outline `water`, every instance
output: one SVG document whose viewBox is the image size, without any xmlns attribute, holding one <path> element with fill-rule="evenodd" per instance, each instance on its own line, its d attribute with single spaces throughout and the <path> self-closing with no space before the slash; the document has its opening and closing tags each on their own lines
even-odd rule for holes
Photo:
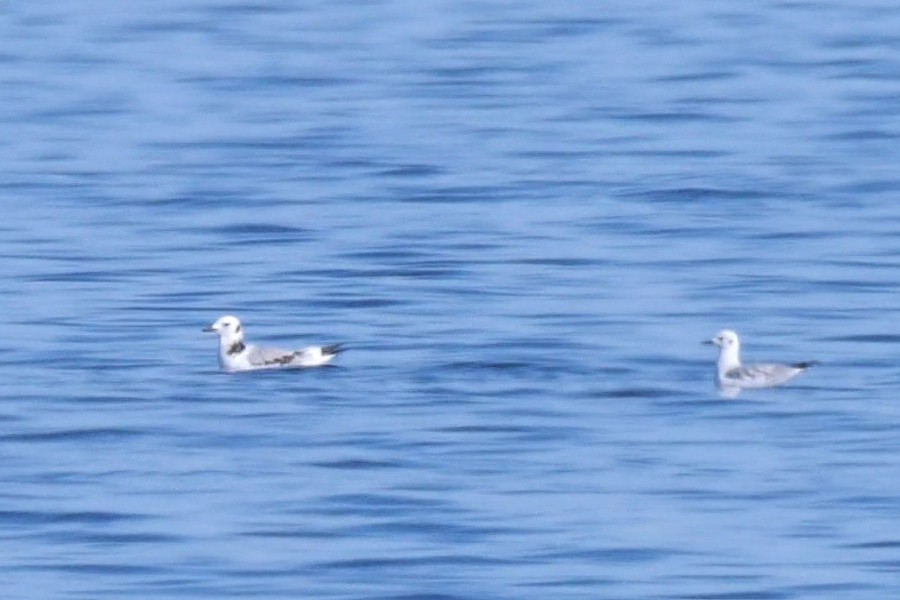
<svg viewBox="0 0 900 600">
<path fill-rule="evenodd" d="M 886 598 L 897 593 L 900 429 L 895 351 L 900 241 L 897 191 L 900 11 L 893 3 L 729 2 L 303 2 L 192 0 L 145 3 L 54 1 L 9 4 L 0 29 L 0 181 L 3 323 L 0 461 L 0 588 L 8 598 L 638 599 L 665 598 L 741 599 Z M 199 331 L 225 311 L 241 316 L 249 338 L 288 346 L 341 340 L 351 347 L 335 369 L 229 376 L 216 371 L 215 341 Z M 785 388 L 720 400 L 712 384 L 714 352 L 698 343 L 726 326 L 742 333 L 747 359 L 820 360 L 823 364 Z"/>
</svg>

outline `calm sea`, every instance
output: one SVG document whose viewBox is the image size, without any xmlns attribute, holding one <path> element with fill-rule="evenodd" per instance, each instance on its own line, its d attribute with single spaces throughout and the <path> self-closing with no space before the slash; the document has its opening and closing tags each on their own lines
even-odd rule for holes
<svg viewBox="0 0 900 600">
<path fill-rule="evenodd" d="M 665 1 L 159 0 L 4 2 L 0 22 L 0 381 L 0 597 L 13 599 L 228 598 L 355 600 L 701 600 L 887 599 L 900 593 L 900 329 L 900 8 L 895 1 Z M 225 312 L 241 316 L 249 339 L 285 346 L 344 341 L 350 349 L 333 369 L 229 375 L 217 371 L 215 341 L 199 330 Z M 720 400 L 712 383 L 715 351 L 698 343 L 726 326 L 742 333 L 746 358 L 823 363 L 788 386 Z"/>
</svg>

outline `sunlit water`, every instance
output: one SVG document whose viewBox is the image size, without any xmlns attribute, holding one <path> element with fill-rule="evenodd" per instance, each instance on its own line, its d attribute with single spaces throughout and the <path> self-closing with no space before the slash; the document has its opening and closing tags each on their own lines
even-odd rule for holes
<svg viewBox="0 0 900 600">
<path fill-rule="evenodd" d="M 57 1 L 9 3 L 0 30 L 2 389 L 0 452 L 0 592 L 7 598 L 640 599 L 890 598 L 898 592 L 900 419 L 897 366 L 900 188 L 900 8 L 889 2 L 304 2 L 197 0 L 134 3 Z M 285 346 L 341 341 L 351 348 L 332 369 L 230 376 L 217 372 L 215 341 L 199 330 L 226 311 L 242 317 L 249 338 Z M 698 343 L 726 326 L 741 332 L 747 359 L 819 360 L 823 364 L 784 388 L 719 399 L 712 384 L 714 351 Z"/>
</svg>

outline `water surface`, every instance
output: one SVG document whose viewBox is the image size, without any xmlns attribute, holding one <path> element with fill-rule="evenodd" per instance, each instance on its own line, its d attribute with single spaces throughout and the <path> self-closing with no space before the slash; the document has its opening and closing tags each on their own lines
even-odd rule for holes
<svg viewBox="0 0 900 600">
<path fill-rule="evenodd" d="M 0 38 L 1 207 L 3 408 L 0 412 L 0 590 L 15 598 L 256 598 L 395 599 L 652 598 L 755 599 L 885 598 L 897 592 L 900 502 L 896 345 L 900 205 L 897 200 L 900 10 L 890 3 L 720 2 L 309 2 L 298 4 L 193 0 L 136 3 L 58 1 L 9 5 Z M 284 345 L 342 341 L 350 347 L 335 369 L 230 376 L 217 372 L 214 342 L 199 330 L 225 312 L 241 315 L 249 338 Z M 713 353 L 698 343 L 725 326 L 742 332 L 748 358 L 823 362 L 790 386 L 722 401 L 712 386 Z"/>
</svg>

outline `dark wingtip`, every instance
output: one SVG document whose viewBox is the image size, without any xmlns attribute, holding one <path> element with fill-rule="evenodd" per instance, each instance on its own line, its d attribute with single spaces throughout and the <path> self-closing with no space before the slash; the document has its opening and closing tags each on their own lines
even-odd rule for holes
<svg viewBox="0 0 900 600">
<path fill-rule="evenodd" d="M 811 367 L 820 365 L 821 363 L 818 361 L 808 361 L 804 362 L 794 363 L 792 366 L 799 369 L 807 369 Z"/>
<path fill-rule="evenodd" d="M 323 355 L 335 355 L 344 352 L 346 349 L 343 343 L 330 344 L 332 345 L 323 346 L 321 351 Z"/>
</svg>

